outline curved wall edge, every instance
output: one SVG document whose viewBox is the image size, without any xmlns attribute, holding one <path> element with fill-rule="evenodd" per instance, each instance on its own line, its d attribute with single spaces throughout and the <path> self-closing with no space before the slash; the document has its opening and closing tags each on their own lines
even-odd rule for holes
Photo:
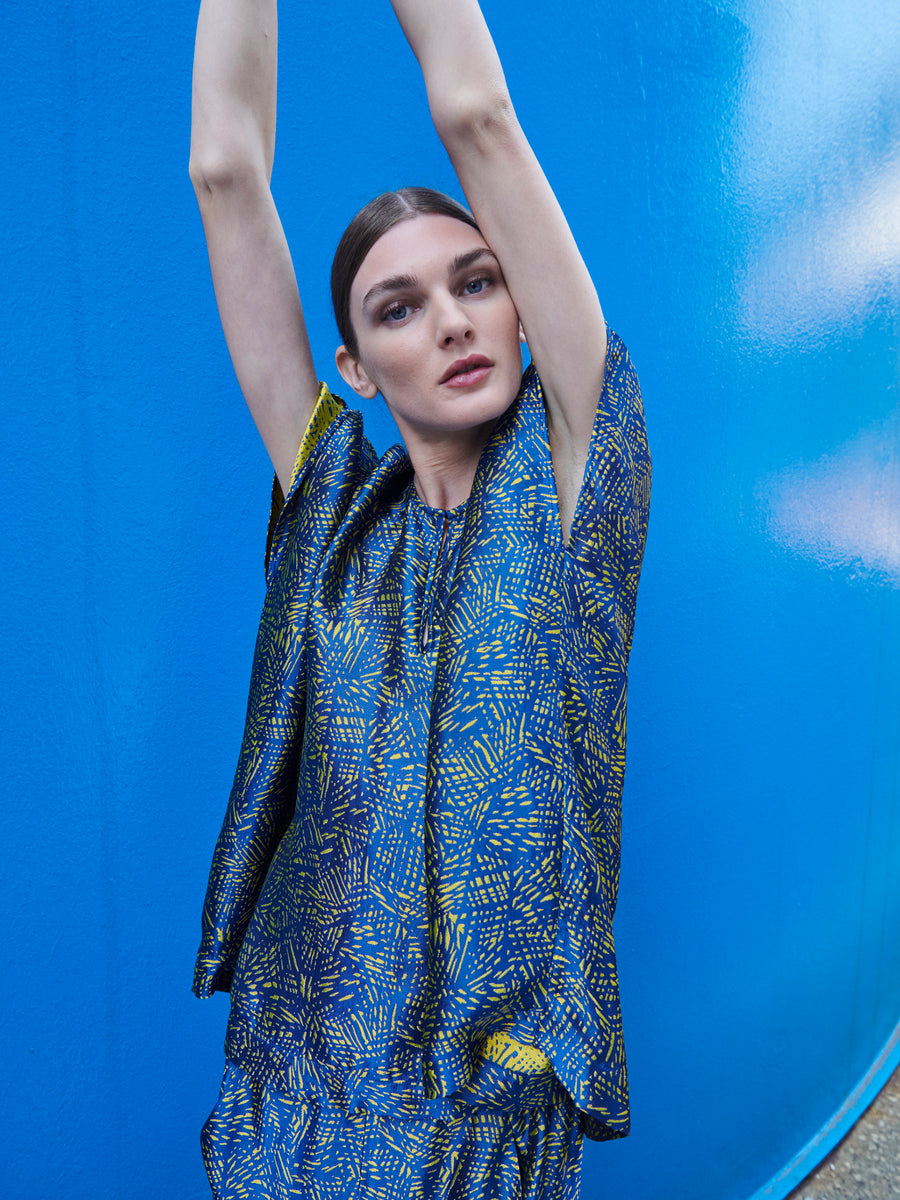
<svg viewBox="0 0 900 1200">
<path fill-rule="evenodd" d="M 866 1073 L 841 1106 L 810 1141 L 800 1150 L 796 1156 L 765 1185 L 751 1196 L 748 1200 L 783 1200 L 816 1169 L 840 1141 L 846 1136 L 875 1100 L 900 1063 L 900 1022 L 898 1024 Z"/>
</svg>

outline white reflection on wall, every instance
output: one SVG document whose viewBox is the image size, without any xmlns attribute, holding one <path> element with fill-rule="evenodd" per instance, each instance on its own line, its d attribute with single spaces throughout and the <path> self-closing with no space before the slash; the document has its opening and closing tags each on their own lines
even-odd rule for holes
<svg viewBox="0 0 900 1200">
<path fill-rule="evenodd" d="M 742 88 L 736 154 L 737 212 L 746 219 L 744 269 L 740 285 L 740 319 L 749 333 L 782 345 L 833 326 L 837 317 L 845 321 L 895 281 L 900 263 L 900 161 L 894 129 L 900 100 L 900 7 L 895 0 L 876 0 L 861 9 L 857 0 L 831 0 L 826 4 L 787 0 L 783 3 L 741 4 L 749 32 L 749 48 Z"/>
<path fill-rule="evenodd" d="M 815 463 L 794 467 L 766 481 L 759 498 L 768 514 L 769 531 L 776 541 L 827 566 L 843 566 L 900 586 L 900 423 L 894 418 L 867 430 Z"/>
<path fill-rule="evenodd" d="M 763 241 L 743 281 L 741 315 L 744 324 L 773 342 L 788 343 L 824 328 L 853 313 L 861 313 L 875 296 L 894 285 L 900 268 L 900 156 L 830 211 L 800 214 L 787 219 L 777 233 Z"/>
<path fill-rule="evenodd" d="M 839 165 L 859 142 L 861 131 L 877 129 L 883 116 L 872 102 L 896 95 L 900 54 L 900 9 L 895 0 L 870 0 L 862 7 L 858 0 L 733 0 L 728 6 L 747 28 L 749 53 L 742 87 L 740 127 L 742 185 L 777 203 L 824 164 Z"/>
</svg>

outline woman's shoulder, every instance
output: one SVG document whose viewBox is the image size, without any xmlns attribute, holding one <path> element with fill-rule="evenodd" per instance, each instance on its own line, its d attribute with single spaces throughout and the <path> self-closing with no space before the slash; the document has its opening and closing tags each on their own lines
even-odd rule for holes
<svg viewBox="0 0 900 1200">
<path fill-rule="evenodd" d="M 305 558 L 317 547 L 320 554 L 339 531 L 355 524 L 356 514 L 372 521 L 382 508 L 390 507 L 398 492 L 407 485 L 412 474 L 412 467 L 403 445 L 393 445 L 379 457 L 365 433 L 363 415 L 356 409 L 349 408 L 323 384 L 318 401 L 299 449 L 287 496 L 282 498 L 276 480 L 269 530 L 268 573 L 270 577 L 289 543 L 302 542 Z"/>
</svg>

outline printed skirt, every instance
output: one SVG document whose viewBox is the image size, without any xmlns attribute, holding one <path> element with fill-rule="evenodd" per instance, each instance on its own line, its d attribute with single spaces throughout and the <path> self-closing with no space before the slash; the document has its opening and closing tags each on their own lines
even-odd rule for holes
<svg viewBox="0 0 900 1200">
<path fill-rule="evenodd" d="M 202 1132 L 200 1143 L 215 1200 L 578 1200 L 580 1193 L 582 1134 L 579 1114 L 549 1069 L 526 1073 L 485 1060 L 467 1089 L 449 1100 L 423 1101 L 415 1115 L 392 1117 L 361 1107 L 347 1113 L 321 1097 L 284 1095 L 252 1080 L 238 1067 L 227 1063 L 219 1099 Z"/>
</svg>

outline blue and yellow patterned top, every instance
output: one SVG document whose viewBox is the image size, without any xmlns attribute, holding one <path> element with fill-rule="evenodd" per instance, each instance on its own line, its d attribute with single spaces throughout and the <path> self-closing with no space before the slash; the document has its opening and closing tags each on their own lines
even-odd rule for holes
<svg viewBox="0 0 900 1200">
<path fill-rule="evenodd" d="M 195 981 L 198 996 L 231 988 L 232 1004 L 226 1047 L 229 1059 L 282 1090 L 324 1092 L 340 1104 L 393 1112 L 424 1099 L 459 1094 L 483 1061 L 547 1063 L 582 1112 L 588 1137 L 616 1137 L 628 1131 L 627 1090 L 612 927 L 619 875 L 621 794 L 625 761 L 626 672 L 649 505 L 650 468 L 638 381 L 622 342 L 611 332 L 605 381 L 568 546 L 562 541 L 541 385 L 533 366 L 483 452 L 468 503 L 453 511 L 431 510 L 416 497 L 409 458 L 398 445 L 378 460 L 362 433 L 361 417 L 322 389 L 275 532 L 240 761 L 210 875 Z"/>
</svg>

